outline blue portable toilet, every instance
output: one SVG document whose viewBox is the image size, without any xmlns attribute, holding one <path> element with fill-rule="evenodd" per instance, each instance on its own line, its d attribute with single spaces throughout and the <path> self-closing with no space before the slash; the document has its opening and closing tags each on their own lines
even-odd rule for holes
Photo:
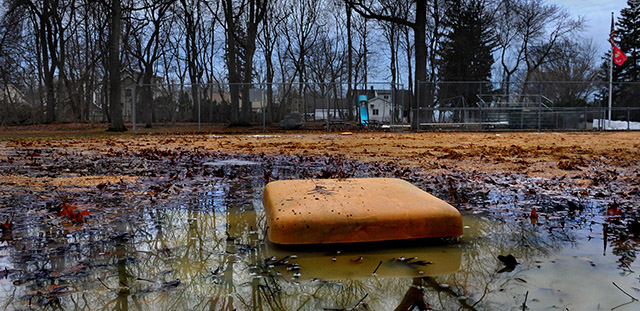
<svg viewBox="0 0 640 311">
<path fill-rule="evenodd" d="M 364 126 L 368 126 L 368 109 L 367 105 L 368 103 L 368 99 L 367 95 L 358 95 L 358 102 L 360 117 L 360 124 Z"/>
</svg>

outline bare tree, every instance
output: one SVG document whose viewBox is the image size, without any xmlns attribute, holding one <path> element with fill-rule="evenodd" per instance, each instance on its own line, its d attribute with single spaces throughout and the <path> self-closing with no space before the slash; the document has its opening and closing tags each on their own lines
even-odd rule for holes
<svg viewBox="0 0 640 311">
<path fill-rule="evenodd" d="M 365 3 L 365 0 L 345 0 L 348 5 L 361 15 L 367 18 L 390 22 L 412 28 L 414 32 L 415 64 L 415 76 L 416 90 L 419 90 L 419 83 L 427 81 L 426 69 L 427 59 L 426 33 L 427 17 L 427 1 L 421 0 L 415 1 L 415 13 L 413 21 L 394 15 L 390 11 L 390 7 L 385 5 L 379 1 L 372 4 Z M 418 93 L 415 94 L 419 98 Z"/>
<path fill-rule="evenodd" d="M 497 48 L 500 54 L 500 62 L 503 76 L 502 87 L 505 91 L 506 100 L 510 102 L 511 84 L 511 79 L 523 60 L 523 55 L 524 51 L 523 47 L 524 41 L 520 40 L 523 24 L 518 22 L 519 19 L 517 13 L 519 11 L 517 7 L 517 0 L 503 0 L 497 8 L 496 23 L 497 36 L 496 41 Z"/>
<path fill-rule="evenodd" d="M 121 0 L 111 0 L 111 21 L 108 48 L 108 60 L 109 84 L 110 125 L 107 131 L 113 131 L 117 132 L 126 131 L 123 118 L 122 111 L 120 75 L 121 71 L 120 49 L 122 32 L 121 27 L 122 15 Z"/>
<path fill-rule="evenodd" d="M 164 50 L 165 45 L 168 39 L 167 31 L 163 31 L 163 27 L 168 20 L 167 14 L 175 0 L 154 1 L 150 0 L 146 0 L 141 3 L 141 7 L 133 9 L 133 13 L 129 20 L 128 28 L 129 40 L 125 41 L 128 53 L 136 60 L 140 71 L 142 87 L 142 119 L 146 124 L 147 129 L 152 126 L 153 118 L 153 88 L 152 84 L 154 81 L 156 61 L 160 59 Z"/>
<path fill-rule="evenodd" d="M 274 2 L 269 2 L 267 8 L 266 15 L 263 21 L 261 34 L 258 39 L 258 42 L 263 53 L 266 65 L 266 95 L 268 114 L 267 112 L 268 122 L 272 122 L 276 120 L 278 115 L 275 108 L 273 84 L 275 77 L 275 69 L 273 61 L 274 51 L 278 46 L 280 35 L 279 29 L 281 25 L 285 20 L 284 12 L 281 7 Z"/>
<path fill-rule="evenodd" d="M 23 24 L 22 19 L 26 12 L 26 8 L 18 4 L 17 1 L 9 1 L 4 8 L 6 11 L 0 13 L 0 125 L 4 125 L 17 124 L 21 123 L 20 108 L 17 103 L 19 99 L 15 91 L 16 86 L 19 82 L 20 62 L 20 55 L 22 51 L 22 43 L 24 39 L 22 35 L 23 29 Z"/>
<path fill-rule="evenodd" d="M 93 94 L 98 87 L 102 74 L 99 64 L 103 56 L 104 51 L 103 42 L 107 36 L 104 30 L 107 24 L 105 6 L 98 2 L 86 0 L 77 0 L 69 4 L 68 14 L 64 14 L 65 23 L 69 25 L 60 45 L 60 61 L 64 63 L 59 72 L 59 79 L 64 83 L 65 91 L 59 93 L 59 97 L 66 100 L 59 101 L 64 105 L 58 109 L 66 112 L 67 107 L 71 114 L 66 116 L 75 121 L 89 121 L 94 107 Z"/>
<path fill-rule="evenodd" d="M 55 79 L 56 73 L 62 68 L 63 63 L 60 58 L 60 52 L 59 48 L 64 45 L 64 33 L 65 29 L 62 25 L 62 13 L 58 10 L 66 6 L 58 0 L 47 0 L 35 1 L 25 1 L 22 3 L 28 7 L 31 17 L 33 28 L 34 40 L 38 48 L 39 53 L 37 54 L 40 62 L 41 75 L 43 79 L 46 92 L 46 107 L 45 122 L 56 122 L 56 104 L 57 104 Z"/>
<path fill-rule="evenodd" d="M 389 46 L 389 67 L 391 78 L 392 91 L 395 93 L 395 89 L 397 84 L 398 78 L 398 59 L 399 41 L 400 31 L 401 25 L 393 23 L 387 22 L 382 22 L 381 25 L 383 30 L 383 34 Z M 397 15 L 398 7 L 395 7 L 390 10 L 392 15 Z"/>
<path fill-rule="evenodd" d="M 569 38 L 573 35 L 582 30 L 584 26 L 584 20 L 581 18 L 573 19 L 567 10 L 552 4 L 546 4 L 541 0 L 525 0 L 519 9 L 519 14 L 523 24 L 522 41 L 523 39 L 523 56 L 526 67 L 526 71 L 523 89 L 523 93 L 527 94 L 527 89 L 531 76 L 536 69 L 543 64 L 548 61 L 551 54 L 558 46 L 564 38 Z"/>
<path fill-rule="evenodd" d="M 291 1 L 287 14 L 289 18 L 286 25 L 285 31 L 285 35 L 289 43 L 286 52 L 295 65 L 295 71 L 298 75 L 299 93 L 303 101 L 306 90 L 307 77 L 306 79 L 307 69 L 307 65 L 306 61 L 312 47 L 315 43 L 318 37 L 321 25 L 319 25 L 321 8 L 321 2 L 313 0 L 304 0 L 300 1 Z M 299 112 L 306 113 L 306 104 L 301 107 L 296 107 Z"/>
<path fill-rule="evenodd" d="M 196 120 L 198 117 L 197 103 L 196 99 L 198 95 L 198 89 L 199 85 L 202 81 L 202 77 L 204 73 L 203 67 L 200 63 L 199 51 L 200 51 L 199 39 L 201 39 L 200 32 L 204 31 L 202 17 L 202 8 L 199 0 L 180 0 L 183 26 L 185 30 L 185 47 L 184 47 L 187 66 L 190 80 L 193 103 L 192 116 L 192 120 Z"/>
<path fill-rule="evenodd" d="M 347 100 L 351 105 L 355 102 L 354 98 L 353 89 L 353 52 L 352 29 L 352 10 L 349 5 L 345 5 L 346 13 L 346 19 L 347 41 L 347 48 L 348 52 L 347 67 L 348 76 L 347 95 L 348 96 Z M 353 119 L 353 115 L 352 109 L 348 109 L 349 119 Z"/>
<path fill-rule="evenodd" d="M 227 66 L 229 74 L 230 92 L 232 104 L 232 123 L 248 124 L 251 120 L 251 103 L 249 99 L 249 92 L 253 79 L 253 60 L 256 49 L 256 42 L 258 34 L 258 28 L 267 11 L 267 0 L 246 0 L 236 3 L 230 0 L 222 0 L 225 30 L 227 43 Z M 238 108 L 240 100 L 240 83 L 242 86 L 242 104 L 240 118 L 238 119 Z"/>
<path fill-rule="evenodd" d="M 532 79 L 536 81 L 550 81 L 545 83 L 540 82 L 540 91 L 550 98 L 556 104 L 567 106 L 583 106 L 587 105 L 588 96 L 595 90 L 594 80 L 597 79 L 598 71 L 597 63 L 598 61 L 598 49 L 592 41 L 588 40 L 564 40 L 559 42 L 557 47 L 548 57 L 548 61 L 538 67 L 531 75 Z M 571 57 L 566 57 L 566 51 L 573 51 Z M 563 83 L 557 81 L 563 81 Z"/>
<path fill-rule="evenodd" d="M 505 82 L 506 95 L 509 97 L 512 77 L 523 63 L 526 67 L 523 77 L 523 94 L 527 93 L 532 74 L 542 65 L 548 61 L 553 53 L 564 40 L 573 36 L 583 29 L 584 22 L 582 18 L 573 19 L 565 9 L 553 4 L 547 4 L 542 0 L 505 0 L 500 3 L 496 14 L 497 22 L 497 41 Z"/>
</svg>

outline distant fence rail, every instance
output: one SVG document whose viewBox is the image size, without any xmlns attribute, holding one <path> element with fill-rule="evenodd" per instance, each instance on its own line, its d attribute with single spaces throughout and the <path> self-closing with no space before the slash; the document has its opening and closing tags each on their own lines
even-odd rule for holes
<svg viewBox="0 0 640 311">
<path fill-rule="evenodd" d="M 148 127 L 190 126 L 198 131 L 232 125 L 260 127 L 274 129 L 280 127 L 282 121 L 296 114 L 306 128 L 333 130 L 370 129 L 394 131 L 461 130 L 637 130 L 640 122 L 640 82 L 614 83 L 612 109 L 608 109 L 609 83 L 597 81 L 495 82 L 460 81 L 420 83 L 416 86 L 381 82 L 354 85 L 350 87 L 345 83 L 311 83 L 235 84 L 221 83 L 211 84 L 163 83 L 159 77 L 154 84 L 142 85 L 127 79 L 121 86 L 124 122 L 132 124 L 135 132 Z M 42 90 L 6 86 L 0 97 L 0 125 L 43 123 L 47 105 Z M 57 120 L 63 122 L 105 122 L 109 120 L 106 91 L 99 96 L 71 97 L 63 92 L 55 98 L 60 101 L 56 107 Z M 366 122 L 362 123 L 362 113 L 367 113 Z M 85 107 L 81 111 L 72 107 Z M 77 99 L 89 102 L 76 103 Z"/>
<path fill-rule="evenodd" d="M 603 107 L 476 107 L 468 108 L 419 108 L 420 113 L 417 130 L 510 130 L 640 130 L 640 122 L 631 116 L 640 114 L 640 107 L 616 107 L 612 109 L 613 121 L 609 122 L 608 117 L 608 108 Z"/>
</svg>

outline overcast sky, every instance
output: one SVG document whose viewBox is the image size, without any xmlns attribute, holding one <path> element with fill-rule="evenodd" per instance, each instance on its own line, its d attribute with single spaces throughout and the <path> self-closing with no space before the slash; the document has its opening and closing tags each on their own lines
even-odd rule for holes
<svg viewBox="0 0 640 311">
<path fill-rule="evenodd" d="M 620 10 L 627 6 L 627 0 L 547 0 L 547 2 L 557 4 L 566 8 L 571 14 L 575 16 L 579 15 L 585 17 L 587 21 L 587 28 L 584 34 L 587 37 L 591 37 L 602 53 L 609 48 L 608 39 L 611 21 L 611 12 L 613 12 L 616 20 L 620 15 Z"/>
</svg>

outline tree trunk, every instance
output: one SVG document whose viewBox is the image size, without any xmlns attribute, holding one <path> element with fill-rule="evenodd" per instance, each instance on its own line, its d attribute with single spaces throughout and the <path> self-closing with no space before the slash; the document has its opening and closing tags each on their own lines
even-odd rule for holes
<svg viewBox="0 0 640 311">
<path fill-rule="evenodd" d="M 416 109 L 413 118 L 413 123 L 414 129 L 417 129 L 418 125 L 419 108 L 424 106 L 426 96 L 429 92 L 426 91 L 426 84 L 421 87 L 420 83 L 426 83 L 426 59 L 427 55 L 426 40 L 426 21 L 427 5 L 426 0 L 418 0 L 416 3 L 416 16 L 414 30 L 415 58 L 415 85 Z"/>
<path fill-rule="evenodd" d="M 367 47 L 368 38 L 367 21 L 365 18 L 364 25 L 364 30 L 362 38 L 363 42 L 363 54 L 364 80 L 364 89 L 368 89 L 368 45 Z"/>
<path fill-rule="evenodd" d="M 44 83 L 46 91 L 46 107 L 45 122 L 48 123 L 55 122 L 55 112 L 56 102 L 54 84 L 54 74 L 56 66 L 51 59 L 52 55 L 49 52 L 56 52 L 50 50 L 50 45 L 53 41 L 53 31 L 50 19 L 52 9 L 49 1 L 45 0 L 43 3 L 43 10 L 40 15 L 39 36 L 40 34 L 40 46 L 42 58 L 42 64 L 44 71 Z"/>
<path fill-rule="evenodd" d="M 251 11 L 251 15 L 248 28 L 245 50 L 245 62 L 243 88 L 243 94 L 242 109 L 241 122 L 247 124 L 252 121 L 252 104 L 249 95 L 250 88 L 252 87 L 253 67 L 253 59 L 256 48 L 257 26 L 254 15 L 253 6 L 252 4 Z"/>
<path fill-rule="evenodd" d="M 352 87 L 353 77 L 353 48 L 351 23 L 352 11 L 350 6 L 346 5 L 347 20 L 346 24 L 347 32 L 348 64 L 348 79 L 347 94 L 348 106 L 347 104 L 348 112 L 348 116 L 349 120 L 353 120 L 354 116 L 352 107 L 357 107 L 357 103 L 355 103 L 353 91 Z"/>
<path fill-rule="evenodd" d="M 120 0 L 112 0 L 112 10 L 111 31 L 109 43 L 109 69 L 109 85 L 110 91 L 109 95 L 110 111 L 110 124 L 108 131 L 122 132 L 127 130 L 124 124 L 122 110 L 120 76 L 120 47 L 121 25 L 122 14 Z"/>
<path fill-rule="evenodd" d="M 267 102 L 266 106 L 268 111 L 267 118 L 267 122 L 269 123 L 273 122 L 275 118 L 274 109 L 274 96 L 273 91 L 274 71 L 272 57 L 272 50 L 267 50 L 269 51 L 265 51 L 266 65 L 266 79 L 267 85 L 266 96 Z"/>
<path fill-rule="evenodd" d="M 238 122 L 239 96 L 240 96 L 239 85 L 241 83 L 241 79 L 237 65 L 237 46 L 234 34 L 232 33 L 236 30 L 236 25 L 233 16 L 234 16 L 233 7 L 231 0 L 225 0 L 223 2 L 226 25 L 226 37 L 227 49 L 226 58 L 228 73 L 230 96 L 231 103 L 230 110 L 231 123 L 234 124 Z"/>
<path fill-rule="evenodd" d="M 153 116 L 153 90 L 152 79 L 153 73 L 152 69 L 149 64 L 144 70 L 142 83 L 143 85 L 142 89 L 143 91 L 142 98 L 143 106 L 142 119 L 145 123 L 145 128 L 152 128 Z"/>
<path fill-rule="evenodd" d="M 185 38 L 186 54 L 186 58 L 191 85 L 192 107 L 192 121 L 198 121 L 198 109 L 197 98 L 198 94 L 196 85 L 200 83 L 200 79 L 202 74 L 198 61 L 198 57 L 197 36 L 199 20 L 199 14 L 196 21 L 196 12 L 192 11 L 194 8 L 184 0 L 181 1 L 184 12 L 184 23 L 186 33 Z M 200 6 L 197 2 L 195 6 Z"/>
</svg>

